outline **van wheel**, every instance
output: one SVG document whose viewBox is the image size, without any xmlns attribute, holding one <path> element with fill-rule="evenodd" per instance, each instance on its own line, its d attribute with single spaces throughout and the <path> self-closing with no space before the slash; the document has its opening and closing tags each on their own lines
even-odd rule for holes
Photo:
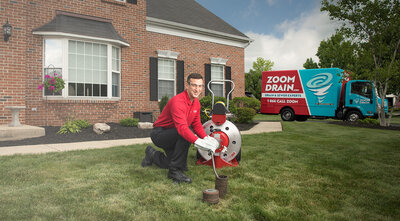
<svg viewBox="0 0 400 221">
<path fill-rule="evenodd" d="M 292 109 L 288 108 L 284 108 L 281 112 L 281 119 L 284 121 L 293 121 L 295 117 L 294 111 Z"/>
<path fill-rule="evenodd" d="M 349 111 L 351 112 L 347 113 L 346 117 L 346 121 L 353 122 L 358 121 L 356 120 L 362 119 L 362 116 L 360 112 L 358 111 Z"/>
</svg>

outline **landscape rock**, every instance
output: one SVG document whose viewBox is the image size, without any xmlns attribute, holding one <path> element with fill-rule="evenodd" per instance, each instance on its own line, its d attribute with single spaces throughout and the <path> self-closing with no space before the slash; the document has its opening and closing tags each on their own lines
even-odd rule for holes
<svg viewBox="0 0 400 221">
<path fill-rule="evenodd" d="M 96 134 L 102 134 L 106 132 L 109 132 L 111 128 L 110 127 L 110 126 L 104 123 L 96 123 L 95 125 L 94 123 L 93 130 Z"/>
<path fill-rule="evenodd" d="M 153 123 L 147 122 L 139 122 L 138 124 L 138 128 L 143 129 L 152 129 L 153 127 Z"/>
</svg>

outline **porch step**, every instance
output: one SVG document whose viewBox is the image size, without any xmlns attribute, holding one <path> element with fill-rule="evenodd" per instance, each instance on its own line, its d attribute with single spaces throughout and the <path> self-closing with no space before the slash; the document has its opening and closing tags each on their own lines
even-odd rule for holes
<svg viewBox="0 0 400 221">
<path fill-rule="evenodd" d="M 41 127 L 40 127 L 25 125 L 20 126 L 16 127 L 11 127 L 7 125 L 0 125 L 0 141 L 17 140 L 25 139 L 27 138 L 40 137 L 45 135 L 45 129 Z"/>
</svg>

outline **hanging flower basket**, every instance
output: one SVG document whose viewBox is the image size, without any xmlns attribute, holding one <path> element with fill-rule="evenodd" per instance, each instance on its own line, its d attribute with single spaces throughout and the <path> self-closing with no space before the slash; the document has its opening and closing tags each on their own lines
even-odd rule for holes
<svg viewBox="0 0 400 221">
<path fill-rule="evenodd" d="M 61 76 L 58 76 L 57 73 L 54 73 L 54 76 L 46 75 L 45 74 L 45 78 L 42 84 L 38 86 L 38 89 L 41 90 L 45 89 L 46 90 L 53 93 L 56 93 L 60 91 L 65 88 L 65 83 Z"/>
</svg>

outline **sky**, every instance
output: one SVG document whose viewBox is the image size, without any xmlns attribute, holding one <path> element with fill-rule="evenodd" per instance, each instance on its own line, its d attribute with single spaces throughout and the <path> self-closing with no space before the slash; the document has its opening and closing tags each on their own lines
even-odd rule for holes
<svg viewBox="0 0 400 221">
<path fill-rule="evenodd" d="M 253 62 L 259 57 L 270 60 L 274 62 L 273 70 L 284 70 L 303 69 L 303 65 L 307 58 L 313 58 L 314 62 L 319 60 L 315 55 L 321 41 L 329 38 L 335 31 L 338 26 L 337 23 L 330 20 L 326 12 L 320 12 L 320 0 L 195 0 L 200 4 L 246 35 L 254 41 L 245 49 L 245 72 L 248 72 L 252 67 Z"/>
</svg>

